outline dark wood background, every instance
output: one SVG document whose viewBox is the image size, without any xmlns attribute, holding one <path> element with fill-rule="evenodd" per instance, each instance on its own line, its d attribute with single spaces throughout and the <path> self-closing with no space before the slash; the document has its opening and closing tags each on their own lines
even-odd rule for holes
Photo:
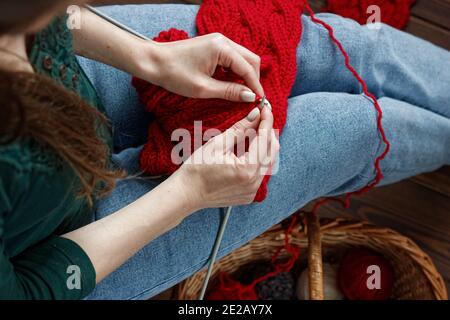
<svg viewBox="0 0 450 320">
<path fill-rule="evenodd" d="M 408 180 L 388 186 L 377 188 L 365 195 L 352 200 L 351 208 L 345 210 L 334 204 L 327 205 L 319 212 L 323 216 L 337 216 L 369 220 L 378 225 L 392 228 L 416 241 L 421 248 L 430 255 L 446 282 L 448 291 L 450 287 L 450 167 L 445 167 L 435 172 L 418 176 Z M 412 10 L 412 16 L 405 31 L 430 41 L 450 51 L 450 0 L 418 0 Z M 316 11 L 325 5 L 325 0 L 310 0 L 311 7 Z"/>
</svg>

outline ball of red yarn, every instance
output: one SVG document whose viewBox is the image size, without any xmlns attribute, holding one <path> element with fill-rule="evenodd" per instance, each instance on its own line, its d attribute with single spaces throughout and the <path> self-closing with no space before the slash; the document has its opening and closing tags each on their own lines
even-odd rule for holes
<svg viewBox="0 0 450 320">
<path fill-rule="evenodd" d="M 367 12 L 369 6 L 374 5 L 378 6 L 380 8 L 381 22 L 388 24 L 399 29 L 403 29 L 406 25 L 410 16 L 410 8 L 415 2 L 415 0 L 328 0 L 327 6 L 323 8 L 323 11 L 337 14 L 355 20 L 361 24 L 366 24 L 370 16 L 372 16 L 374 12 L 371 11 Z"/>
<path fill-rule="evenodd" d="M 354 300 L 386 300 L 391 296 L 394 280 L 394 271 L 389 261 L 380 254 L 372 250 L 366 249 L 352 249 L 346 253 L 341 263 L 338 274 L 338 281 L 340 289 L 347 299 Z M 377 276 L 377 272 L 372 270 L 369 266 L 377 266 L 379 269 L 379 288 L 370 288 L 368 282 L 372 284 L 373 277 Z"/>
<path fill-rule="evenodd" d="M 253 286 L 244 285 L 238 281 L 233 278 L 228 273 L 222 272 L 218 275 L 218 281 L 210 290 L 207 294 L 206 297 L 207 300 L 259 300 L 255 290 Z"/>
</svg>

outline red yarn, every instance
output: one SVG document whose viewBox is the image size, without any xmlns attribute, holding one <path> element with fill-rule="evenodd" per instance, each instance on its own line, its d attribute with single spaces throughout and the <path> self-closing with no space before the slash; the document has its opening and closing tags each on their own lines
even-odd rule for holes
<svg viewBox="0 0 450 320">
<path fill-rule="evenodd" d="M 255 288 L 257 284 L 270 278 L 282 272 L 287 272 L 291 270 L 299 257 L 300 251 L 298 247 L 292 246 L 289 242 L 289 238 L 292 231 L 297 222 L 298 216 L 294 215 L 284 233 L 284 246 L 279 248 L 272 257 L 271 262 L 274 270 L 253 280 L 250 284 L 246 285 L 234 279 L 227 272 L 220 272 L 218 276 L 219 280 L 217 284 L 210 290 L 207 296 L 207 300 L 257 300 L 258 298 Z M 277 259 L 282 250 L 286 250 L 290 255 L 289 259 L 284 264 Z"/>
<path fill-rule="evenodd" d="M 393 269 L 389 261 L 380 254 L 372 250 L 366 249 L 353 249 L 346 253 L 340 265 L 338 275 L 338 283 L 341 291 L 349 300 L 386 300 L 391 296 L 394 280 L 394 274 Z M 367 282 L 368 278 L 375 274 L 370 269 L 368 273 L 368 266 L 377 266 L 380 270 L 380 289 L 373 288 L 369 289 Z"/>
<path fill-rule="evenodd" d="M 325 198 L 316 202 L 310 214 L 315 214 L 320 206 L 329 201 L 337 201 L 348 207 L 351 196 L 365 193 L 379 183 L 383 177 L 380 168 L 380 162 L 388 153 L 390 146 L 382 126 L 382 111 L 375 96 L 368 91 L 367 85 L 351 65 L 349 57 L 342 45 L 335 37 L 333 30 L 328 24 L 316 18 L 306 0 L 270 0 L 250 1 L 228 0 L 204 0 L 196 19 L 199 35 L 215 32 L 219 32 L 261 56 L 261 81 L 267 97 L 273 107 L 274 121 L 274 128 L 282 130 L 286 120 L 287 101 L 296 73 L 296 51 L 301 33 L 300 15 L 305 8 L 313 22 L 320 24 L 328 31 L 331 40 L 337 47 L 345 59 L 345 65 L 361 85 L 363 92 L 373 103 L 377 113 L 377 128 L 385 147 L 383 151 L 375 160 L 375 178 L 366 186 L 356 191 L 346 194 L 343 199 L 337 198 Z M 223 131 L 244 117 L 256 105 L 251 103 L 232 103 L 218 99 L 192 99 L 179 96 L 138 78 L 133 78 L 132 82 L 147 110 L 155 114 L 155 120 L 150 124 L 148 141 L 141 154 L 140 163 L 142 169 L 151 174 L 170 174 L 178 168 L 170 160 L 170 154 L 173 147 L 170 137 L 173 130 L 180 128 L 187 128 L 193 137 L 193 123 L 197 120 L 203 120 L 203 132 L 211 127 Z M 220 276 L 221 280 L 213 292 L 226 292 L 226 296 L 211 292 L 210 296 L 217 298 L 236 299 L 254 299 L 256 295 L 254 288 L 256 284 L 280 273 L 290 271 L 299 257 L 300 249 L 289 244 L 289 237 L 299 218 L 298 213 L 292 217 L 289 227 L 285 230 L 285 243 L 272 257 L 273 271 L 256 279 L 249 285 L 242 284 L 225 274 Z M 189 36 L 183 31 L 172 29 L 160 33 L 155 41 L 171 41 L 185 39 Z M 217 79 L 241 82 L 234 74 L 219 67 L 214 76 Z M 266 176 L 254 200 L 261 201 L 266 197 L 269 176 Z M 287 262 L 282 263 L 277 259 L 282 249 L 291 254 Z"/>
<path fill-rule="evenodd" d="M 204 0 L 196 17 L 196 23 L 199 35 L 219 32 L 261 56 L 261 82 L 267 98 L 272 106 L 274 118 L 274 128 L 281 131 L 286 121 L 287 100 L 296 76 L 296 53 L 301 33 L 300 17 L 302 12 L 303 0 L 266 0 L 252 1 L 230 0 Z M 170 174 L 179 167 L 171 162 L 171 154 L 174 144 L 170 141 L 172 132 L 179 128 L 186 128 L 194 136 L 194 121 L 202 120 L 202 133 L 211 127 L 224 131 L 243 118 L 255 107 L 255 103 L 237 103 L 219 99 L 195 99 L 179 96 L 138 78 L 133 78 L 132 83 L 136 88 L 140 98 L 146 109 L 155 115 L 155 119 L 150 125 L 148 132 L 148 140 L 140 156 L 140 166 L 146 172 L 152 175 Z M 173 29 L 161 32 L 154 40 L 164 42 L 185 39 L 189 37 L 184 31 Z M 217 79 L 244 83 L 234 73 L 219 67 L 213 76 Z M 255 201 L 262 201 L 266 195 L 269 176 L 266 176 L 255 197 Z"/>
<path fill-rule="evenodd" d="M 361 24 L 365 24 L 368 22 L 368 18 L 374 13 L 372 12 L 367 13 L 368 6 L 377 5 L 380 9 L 381 21 L 394 27 L 402 30 L 407 24 L 410 16 L 410 8 L 415 2 L 415 0 L 328 0 L 327 5 L 321 10 L 333 13 L 355 20 Z"/>
<path fill-rule="evenodd" d="M 232 276 L 224 272 L 220 272 L 217 276 L 218 282 L 216 286 L 211 290 L 209 292 L 206 297 L 207 300 L 257 300 L 258 298 L 254 287 L 248 287 L 244 286 L 239 282 L 232 278 Z"/>
</svg>

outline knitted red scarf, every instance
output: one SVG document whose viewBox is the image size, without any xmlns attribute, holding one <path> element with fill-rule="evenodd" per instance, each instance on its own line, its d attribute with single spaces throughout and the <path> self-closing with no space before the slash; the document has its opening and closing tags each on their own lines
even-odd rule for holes
<svg viewBox="0 0 450 320">
<path fill-rule="evenodd" d="M 345 59 L 345 65 L 361 85 L 363 92 L 372 102 L 377 112 L 377 128 L 385 147 L 383 151 L 376 159 L 374 165 L 376 174 L 374 180 L 362 189 L 346 194 L 344 198 L 327 198 L 317 201 L 312 210 L 314 214 L 322 204 L 328 201 L 337 201 L 348 207 L 351 195 L 367 192 L 381 181 L 380 161 L 385 158 L 389 150 L 389 143 L 386 137 L 381 123 L 382 111 L 375 96 L 369 92 L 366 84 L 351 65 L 349 57 L 340 42 L 335 38 L 333 30 L 329 25 L 315 17 L 306 0 L 204 0 L 197 15 L 196 22 L 199 36 L 214 32 L 219 32 L 236 42 L 250 49 L 261 57 L 261 82 L 267 98 L 271 103 L 275 120 L 274 128 L 282 130 L 286 120 L 287 100 L 296 75 L 296 51 L 301 37 L 301 15 L 304 9 L 311 17 L 312 21 L 323 26 L 328 32 L 331 40 L 337 47 Z M 148 111 L 154 113 L 155 119 L 150 125 L 148 133 L 148 141 L 141 154 L 140 163 L 142 169 L 152 175 L 170 174 L 179 167 L 171 162 L 171 153 L 174 143 L 170 140 L 172 132 L 179 128 L 185 128 L 194 136 L 194 121 L 203 120 L 203 132 L 211 127 L 223 131 L 246 116 L 250 110 L 255 107 L 255 103 L 235 103 L 217 99 L 191 99 L 174 94 L 138 78 L 133 78 L 132 82 L 136 89 L 142 102 Z M 223 294 L 215 298 L 240 299 L 256 299 L 255 289 L 256 284 L 277 274 L 291 269 L 299 256 L 299 249 L 289 243 L 289 235 L 300 216 L 294 215 L 289 226 L 285 232 L 285 245 L 272 256 L 273 271 L 256 279 L 249 285 L 244 285 L 234 280 L 226 273 L 219 274 L 220 290 Z M 189 38 L 185 31 L 173 29 L 161 32 L 154 40 L 165 42 Z M 229 71 L 219 68 L 213 76 L 218 79 L 241 81 Z M 266 176 L 254 200 L 261 201 L 266 197 L 269 176 Z M 291 254 L 287 262 L 282 263 L 276 259 L 283 249 Z"/>
</svg>

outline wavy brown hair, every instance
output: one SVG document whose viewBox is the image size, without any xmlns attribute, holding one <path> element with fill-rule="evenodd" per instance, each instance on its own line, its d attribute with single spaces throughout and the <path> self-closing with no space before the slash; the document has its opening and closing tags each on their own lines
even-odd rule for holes
<svg viewBox="0 0 450 320">
<path fill-rule="evenodd" d="M 109 167 L 109 149 L 97 134 L 97 126 L 107 124 L 107 119 L 102 113 L 82 100 L 78 95 L 68 90 L 48 77 L 32 73 L 0 71 L 0 144 L 9 144 L 18 140 L 31 138 L 48 150 L 55 153 L 73 169 L 79 179 L 78 195 L 86 198 L 91 205 L 94 193 L 101 196 L 114 188 L 117 178 L 124 176 L 123 172 Z M 0 1 L 0 36 L 15 33 L 31 33 L 35 31 L 28 29 L 63 10 L 69 3 L 82 4 L 87 0 L 44 0 L 38 1 L 24 0 Z"/>
<path fill-rule="evenodd" d="M 0 143 L 6 145 L 22 138 L 31 138 L 52 151 L 69 164 L 79 178 L 80 183 L 78 195 L 84 197 L 92 204 L 93 193 L 100 195 L 107 193 L 115 186 L 115 181 L 125 174 L 109 167 L 109 149 L 102 139 L 97 135 L 97 126 L 107 124 L 107 119 L 102 113 L 82 100 L 78 95 L 66 89 L 48 77 L 29 73 L 0 71 L 0 107 L 1 111 L 0 124 Z"/>
</svg>

